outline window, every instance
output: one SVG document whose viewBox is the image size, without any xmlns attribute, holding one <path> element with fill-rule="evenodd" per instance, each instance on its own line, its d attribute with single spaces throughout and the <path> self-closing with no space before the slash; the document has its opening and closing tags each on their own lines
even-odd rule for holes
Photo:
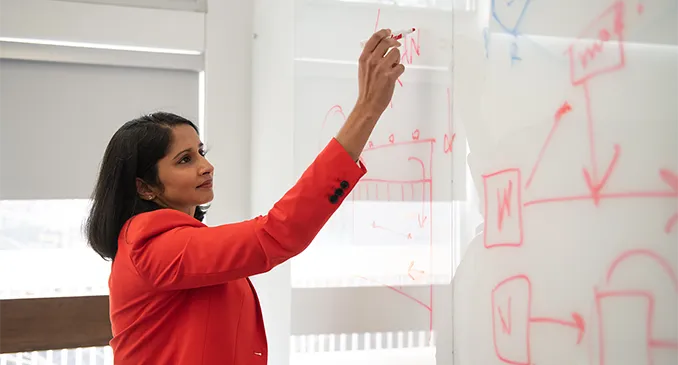
<svg viewBox="0 0 678 365">
<path fill-rule="evenodd" d="M 70 200 L 10 200 L 0 201 L 0 299 L 64 296 L 95 295 L 108 295 L 107 280 L 110 269 L 110 263 L 105 261 L 87 246 L 82 229 L 89 207 L 89 199 L 72 199 Z"/>
<path fill-rule="evenodd" d="M 84 295 L 108 295 L 107 280 L 110 269 L 110 263 L 103 260 L 87 246 L 82 229 L 82 225 L 87 215 L 90 203 L 89 199 L 73 199 L 69 200 L 10 200 L 0 201 L 0 299 L 77 296 Z M 112 364 L 112 353 L 109 347 L 46 351 L 0 355 L 0 365 L 38 364 L 43 365 L 78 364 L 97 365 Z"/>
</svg>

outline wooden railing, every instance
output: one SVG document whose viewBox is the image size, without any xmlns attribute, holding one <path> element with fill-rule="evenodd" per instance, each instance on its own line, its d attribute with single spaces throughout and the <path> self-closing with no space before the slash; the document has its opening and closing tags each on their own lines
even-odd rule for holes
<svg viewBox="0 0 678 365">
<path fill-rule="evenodd" d="M 10 353 L 64 349 L 71 348 L 107 346 L 112 337 L 109 316 L 109 303 L 108 296 L 85 296 L 79 297 L 40 298 L 0 300 L 0 353 Z"/>
</svg>

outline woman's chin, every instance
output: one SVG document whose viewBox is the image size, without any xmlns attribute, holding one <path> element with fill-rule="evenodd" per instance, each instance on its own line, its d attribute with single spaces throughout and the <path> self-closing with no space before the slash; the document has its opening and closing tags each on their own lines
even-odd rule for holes
<svg viewBox="0 0 678 365">
<path fill-rule="evenodd" d="M 201 193 L 199 201 L 200 201 L 198 205 L 203 205 L 208 203 L 212 201 L 214 197 L 214 193 L 212 189 L 208 189 L 210 190 Z"/>
</svg>

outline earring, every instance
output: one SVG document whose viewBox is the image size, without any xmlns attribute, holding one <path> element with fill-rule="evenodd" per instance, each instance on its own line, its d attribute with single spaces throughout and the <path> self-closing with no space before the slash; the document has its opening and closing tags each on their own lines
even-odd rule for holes
<svg viewBox="0 0 678 365">
<path fill-rule="evenodd" d="M 144 197 L 146 200 L 150 200 L 149 201 L 154 199 L 154 196 L 152 195 L 147 195 Z"/>
</svg>

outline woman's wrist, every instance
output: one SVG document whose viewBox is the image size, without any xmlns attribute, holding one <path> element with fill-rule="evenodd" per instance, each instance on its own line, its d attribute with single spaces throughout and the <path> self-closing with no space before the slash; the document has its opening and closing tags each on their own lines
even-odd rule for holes
<svg viewBox="0 0 678 365">
<path fill-rule="evenodd" d="M 336 137 L 337 141 L 341 144 L 353 159 L 357 161 L 369 138 L 376 124 L 378 117 L 372 110 L 364 105 L 357 104 L 354 108 Z"/>
<path fill-rule="evenodd" d="M 368 105 L 358 102 L 355 106 L 350 114 L 348 119 L 355 118 L 355 122 L 361 124 L 365 124 L 373 128 L 376 124 L 379 118 L 379 113 L 374 112 L 374 108 L 370 108 Z"/>
</svg>

